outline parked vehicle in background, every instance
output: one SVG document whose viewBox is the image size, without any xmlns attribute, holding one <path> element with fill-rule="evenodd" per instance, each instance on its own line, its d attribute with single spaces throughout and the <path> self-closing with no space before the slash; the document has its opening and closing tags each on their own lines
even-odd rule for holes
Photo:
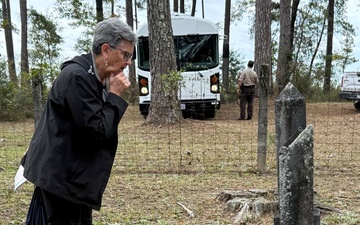
<svg viewBox="0 0 360 225">
<path fill-rule="evenodd" d="M 171 19 L 173 31 L 173 37 L 178 70 L 181 71 L 182 81 L 178 93 L 179 101 L 182 112 L 184 118 L 201 116 L 205 118 L 214 118 L 216 110 L 220 109 L 220 88 L 219 84 L 220 76 L 219 49 L 219 38 L 218 29 L 214 23 L 208 20 L 203 19 L 182 14 L 174 14 Z M 139 85 L 139 109 L 142 116 L 147 117 L 151 99 L 151 78 L 149 58 L 149 45 L 148 24 L 145 24 L 137 30 L 138 39 L 137 52 L 137 73 Z"/>
<path fill-rule="evenodd" d="M 341 90 L 339 94 L 341 98 L 354 101 L 354 107 L 358 110 L 360 110 L 360 72 L 345 72 L 342 77 L 340 87 Z"/>
</svg>

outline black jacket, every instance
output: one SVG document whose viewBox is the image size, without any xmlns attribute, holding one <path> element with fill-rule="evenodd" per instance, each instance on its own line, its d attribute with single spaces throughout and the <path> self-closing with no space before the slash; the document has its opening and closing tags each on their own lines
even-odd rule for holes
<svg viewBox="0 0 360 225">
<path fill-rule="evenodd" d="M 53 194 L 78 204 L 84 204 L 96 210 L 100 209 L 102 196 L 110 175 L 118 143 L 118 125 L 127 107 L 127 103 L 117 95 L 110 93 L 104 103 L 102 96 L 103 86 L 94 74 L 91 54 L 78 56 L 63 64 L 61 72 L 54 82 L 41 118 L 32 137 L 29 148 L 22 161 L 24 168 L 24 177 L 37 186 Z"/>
</svg>

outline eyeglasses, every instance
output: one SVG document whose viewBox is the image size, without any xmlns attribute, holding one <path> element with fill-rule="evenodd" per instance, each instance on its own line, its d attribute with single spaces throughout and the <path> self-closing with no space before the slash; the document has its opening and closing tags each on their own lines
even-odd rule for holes
<svg viewBox="0 0 360 225">
<path fill-rule="evenodd" d="M 130 58 L 131 60 L 133 55 L 130 53 L 119 48 L 115 48 L 120 51 L 121 51 L 123 55 L 123 59 L 126 61 L 128 61 Z"/>
</svg>

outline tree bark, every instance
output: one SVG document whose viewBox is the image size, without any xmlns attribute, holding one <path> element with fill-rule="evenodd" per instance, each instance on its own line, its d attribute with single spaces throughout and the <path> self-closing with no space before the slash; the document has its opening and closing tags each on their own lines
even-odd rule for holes
<svg viewBox="0 0 360 225">
<path fill-rule="evenodd" d="M 29 73 L 28 50 L 27 42 L 28 42 L 27 21 L 27 0 L 19 0 L 20 9 L 21 21 L 21 87 L 25 87 L 30 85 L 30 79 L 27 79 L 27 76 Z"/>
<path fill-rule="evenodd" d="M 138 84 L 136 81 L 136 77 L 135 60 L 132 60 L 132 64 L 129 67 L 129 79 L 132 85 L 129 90 L 130 91 L 129 102 L 131 102 L 133 105 L 138 99 Z M 128 25 L 133 29 L 134 29 L 133 22 L 133 15 L 132 0 L 126 0 L 126 20 Z M 134 51 L 135 53 L 135 48 Z"/>
<path fill-rule="evenodd" d="M 327 41 L 327 45 L 325 61 L 325 70 L 324 85 L 323 90 L 324 94 L 328 94 L 330 91 L 331 86 L 332 60 L 333 41 L 334 21 L 334 0 L 329 0 L 328 7 L 328 24 Z"/>
<path fill-rule="evenodd" d="M 298 9 L 298 5 L 299 7 L 300 0 L 293 0 L 293 3 L 291 7 L 291 18 L 290 39 L 290 46 L 293 52 L 294 39 L 295 29 L 295 25 Z"/>
<path fill-rule="evenodd" d="M 223 65 L 222 67 L 223 71 L 223 83 L 225 90 L 229 91 L 229 57 L 230 29 L 230 16 L 231 4 L 231 0 L 225 0 L 225 8 L 224 27 L 224 34 L 226 38 L 223 42 Z"/>
<path fill-rule="evenodd" d="M 102 1 L 104 0 L 96 0 L 96 18 L 97 22 L 103 21 L 104 20 L 103 11 L 103 3 Z"/>
<path fill-rule="evenodd" d="M 10 82 L 14 84 L 15 86 L 19 85 L 17 83 L 18 80 L 16 74 L 15 61 L 13 44 L 12 31 L 11 15 L 10 2 L 9 0 L 2 0 L 2 4 L 3 22 L 3 26 L 5 35 L 5 39 L 7 54 L 7 58 Z"/>
<path fill-rule="evenodd" d="M 151 102 L 146 122 L 154 125 L 169 124 L 177 122 L 182 119 L 182 115 L 180 109 L 178 97 L 178 84 L 169 82 L 167 78 L 176 73 L 176 60 L 174 48 L 169 1 L 157 0 L 148 0 L 147 10 L 149 31 L 149 43 L 151 83 Z"/>
<path fill-rule="evenodd" d="M 272 81 L 271 68 L 271 55 L 272 57 L 271 50 L 271 0 L 256 0 L 255 25 L 255 45 L 254 60 L 255 62 L 254 69 L 259 75 L 259 67 L 261 64 L 265 64 L 269 66 L 269 81 Z"/>
<path fill-rule="evenodd" d="M 278 93 L 280 93 L 285 86 L 289 81 L 290 74 L 289 73 L 289 66 L 291 58 L 291 51 L 290 34 L 291 24 L 290 15 L 291 5 L 291 1 L 287 0 L 280 0 L 280 36 L 279 41 L 278 60 L 276 77 L 276 81 L 278 86 Z"/>
<path fill-rule="evenodd" d="M 259 117 L 258 140 L 257 165 L 258 171 L 263 173 L 266 169 L 267 138 L 267 106 L 268 90 L 269 86 L 268 84 L 272 82 L 271 69 L 271 4 L 271 0 L 256 0 L 255 13 L 255 57 L 254 61 L 255 61 L 254 69 L 257 73 L 260 81 L 260 85 L 258 85 L 259 99 L 259 109 Z M 262 68 L 259 67 L 262 65 Z"/>
</svg>

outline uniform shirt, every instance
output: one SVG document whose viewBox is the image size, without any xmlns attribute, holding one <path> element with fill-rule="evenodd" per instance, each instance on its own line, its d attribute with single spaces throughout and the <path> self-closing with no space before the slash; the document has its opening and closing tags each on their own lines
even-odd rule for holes
<svg viewBox="0 0 360 225">
<path fill-rule="evenodd" d="M 256 72 L 253 71 L 251 67 L 247 67 L 249 68 L 244 69 L 241 73 L 238 79 L 238 81 L 240 81 L 242 82 L 244 86 L 253 86 L 257 85 L 258 81 L 258 78 Z"/>
</svg>

